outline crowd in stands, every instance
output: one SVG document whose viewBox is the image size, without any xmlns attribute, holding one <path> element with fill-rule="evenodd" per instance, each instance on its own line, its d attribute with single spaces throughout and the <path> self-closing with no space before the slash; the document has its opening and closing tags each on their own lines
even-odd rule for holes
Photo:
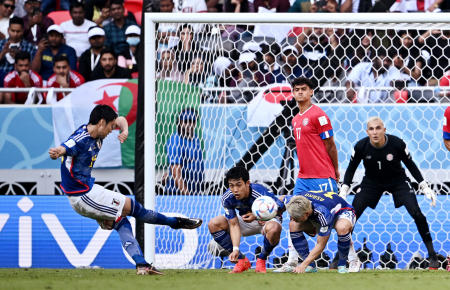
<svg viewBox="0 0 450 290">
<path fill-rule="evenodd" d="M 257 93 L 259 88 L 273 84 L 287 83 L 300 76 L 313 78 L 319 86 L 346 88 L 342 90 L 321 91 L 317 95 L 319 102 L 384 102 L 392 100 L 434 101 L 436 96 L 436 91 L 415 90 L 410 88 L 430 87 L 445 83 L 449 73 L 450 30 L 403 30 L 343 29 L 253 25 L 220 25 L 188 24 L 180 25 L 163 23 L 158 26 L 157 79 L 175 81 L 203 88 L 202 101 L 216 103 L 248 103 Z M 73 88 L 87 81 L 108 78 L 124 78 L 137 77 L 137 52 L 140 40 L 141 9 L 149 2 L 154 11 L 173 13 L 218 12 L 243 13 L 309 12 L 314 13 L 363 12 L 433 12 L 450 11 L 450 0 L 318 0 L 162 0 L 154 1 L 132 0 L 0 0 L 0 87 L 42 87 Z M 24 103 L 24 93 L 0 93 L 0 103 Z M 357 90 L 362 84 L 383 87 L 395 87 L 399 92 L 370 91 L 363 94 Z M 61 21 L 61 14 L 68 19 Z M 226 86 L 228 90 L 216 90 Z M 58 99 L 65 96 L 60 92 Z"/>
<path fill-rule="evenodd" d="M 11 88 L 45 87 L 64 88 L 75 88 L 87 81 L 109 78 L 128 78 L 137 77 L 137 50 L 139 45 L 141 29 L 136 20 L 134 13 L 126 10 L 123 0 L 88 0 L 84 1 L 68 0 L 53 1 L 39 0 L 0 0 L 0 87 Z M 11 103 L 24 104 L 27 98 L 27 93 L 2 92 L 0 96 L 0 104 L 7 104 Z M 57 93 L 57 101 L 64 97 L 66 93 Z M 61 15 L 68 19 L 62 20 Z"/>
<path fill-rule="evenodd" d="M 295 27 L 287 25 L 268 26 L 264 25 L 173 25 L 165 23 L 158 27 L 158 79 L 178 81 L 200 87 L 203 91 L 202 101 L 214 103 L 249 103 L 262 88 L 274 84 L 290 83 L 294 79 L 301 76 L 312 78 L 321 87 L 334 87 L 340 89 L 321 90 L 316 95 L 316 100 L 322 102 L 424 102 L 449 101 L 433 88 L 445 83 L 445 74 L 450 72 L 450 30 L 343 29 L 316 27 Z M 337 2 L 333 0 L 312 1 L 308 0 L 265 0 L 184 1 L 160 0 L 160 12 L 220 12 L 241 13 L 245 12 L 264 13 L 289 12 L 331 13 L 340 12 L 433 12 L 450 11 L 450 1 L 402 1 L 343 0 Z M 386 89 L 361 91 L 359 87 L 382 88 L 392 88 Z"/>
</svg>

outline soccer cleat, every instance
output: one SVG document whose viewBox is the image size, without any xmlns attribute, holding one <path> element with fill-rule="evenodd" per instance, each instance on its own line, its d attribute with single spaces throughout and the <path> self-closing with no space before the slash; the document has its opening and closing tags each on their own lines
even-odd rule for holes
<svg viewBox="0 0 450 290">
<path fill-rule="evenodd" d="M 353 273 L 359 272 L 362 264 L 360 260 L 357 257 L 357 259 L 349 261 L 349 267 L 348 272 Z"/>
<path fill-rule="evenodd" d="M 247 257 L 243 258 L 245 259 L 239 259 L 237 264 L 235 265 L 233 270 L 228 273 L 241 273 L 251 268 L 251 264 Z"/>
<path fill-rule="evenodd" d="M 273 271 L 275 273 L 292 273 L 294 270 L 296 266 L 295 264 L 285 263 L 283 266 Z"/>
<path fill-rule="evenodd" d="M 136 267 L 137 272 L 135 273 L 138 275 L 164 275 L 162 272 L 157 269 L 151 264 L 137 264 Z"/>
<path fill-rule="evenodd" d="M 305 273 L 314 273 L 318 272 L 317 268 L 316 267 L 308 266 L 307 266 L 305 270 Z"/>
<path fill-rule="evenodd" d="M 339 274 L 347 274 L 349 272 L 346 267 L 347 266 L 338 266 L 338 270 L 337 268 Z"/>
<path fill-rule="evenodd" d="M 258 273 L 266 273 L 266 260 L 261 259 L 257 258 L 255 272 Z"/>
<path fill-rule="evenodd" d="M 437 256 L 436 258 L 429 258 L 429 265 L 428 269 L 431 270 L 438 270 L 440 267 L 440 263 L 438 259 L 437 260 Z"/>
<path fill-rule="evenodd" d="M 174 229 L 193 229 L 197 228 L 202 224 L 202 220 L 201 219 L 193 218 L 188 218 L 176 217 L 177 221 L 177 224 L 173 226 L 170 226 Z"/>
</svg>

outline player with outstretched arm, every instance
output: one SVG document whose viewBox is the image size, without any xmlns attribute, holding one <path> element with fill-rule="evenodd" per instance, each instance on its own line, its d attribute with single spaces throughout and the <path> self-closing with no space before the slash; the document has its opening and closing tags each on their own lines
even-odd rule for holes
<svg viewBox="0 0 450 290">
<path fill-rule="evenodd" d="M 210 220 L 208 226 L 211 234 L 217 243 L 230 253 L 229 260 L 236 264 L 234 268 L 230 273 L 240 273 L 248 270 L 251 266 L 250 261 L 239 250 L 241 236 L 249 236 L 259 234 L 263 234 L 264 238 L 262 250 L 257 259 L 255 272 L 262 273 L 266 273 L 266 260 L 273 249 L 279 242 L 282 228 L 281 223 L 281 216 L 285 208 L 284 204 L 269 190 L 262 185 L 254 183 L 250 183 L 249 177 L 249 173 L 244 167 L 234 167 L 227 172 L 225 181 L 228 183 L 229 188 L 221 197 L 222 204 L 225 211 L 225 215 L 217 216 Z M 270 196 L 275 200 L 278 206 L 278 212 L 276 217 L 266 222 L 257 221 L 255 216 L 251 210 L 253 202 L 260 196 Z"/>
<path fill-rule="evenodd" d="M 415 192 L 401 164 L 403 162 L 406 166 L 412 175 L 419 184 L 419 188 L 431 202 L 432 207 L 436 205 L 436 194 L 428 185 L 411 156 L 404 141 L 394 135 L 386 134 L 386 129 L 382 120 L 378 117 L 370 117 L 367 122 L 367 136 L 356 143 L 350 162 L 344 176 L 344 181 L 339 194 L 343 199 L 348 195 L 354 174 L 362 159 L 365 170 L 365 175 L 360 185 L 360 191 L 357 192 L 352 204 L 356 214 L 357 220 L 368 206 L 374 210 L 384 191 L 390 192 L 393 196 L 395 207 L 404 206 L 413 219 L 424 242 L 428 251 L 430 259 L 429 269 L 436 269 L 440 266 L 433 245 L 431 235 L 427 221 L 418 204 Z"/>
<path fill-rule="evenodd" d="M 81 126 L 62 144 L 49 150 L 49 154 L 52 159 L 61 158 L 61 188 L 68 197 L 72 208 L 81 215 L 97 220 L 102 229 L 110 230 L 115 229 L 119 234 L 123 247 L 136 263 L 137 274 L 141 275 L 156 274 L 163 274 L 145 260 L 143 254 L 132 232 L 131 225 L 126 216 L 132 216 L 143 222 L 152 224 L 167 225 L 175 229 L 195 229 L 203 223 L 201 219 L 175 217 L 168 217 L 157 212 L 146 209 L 138 202 L 117 192 L 111 191 L 94 183 L 95 179 L 90 175 L 105 137 L 115 129 L 121 129 L 118 138 L 121 143 L 125 142 L 128 136 L 128 123 L 124 117 L 118 117 L 115 111 L 107 105 L 97 105 L 90 114 L 89 123 Z"/>
<path fill-rule="evenodd" d="M 444 144 L 448 151 L 450 151 L 450 107 L 449 105 L 445 111 L 444 116 L 443 135 Z"/>
</svg>

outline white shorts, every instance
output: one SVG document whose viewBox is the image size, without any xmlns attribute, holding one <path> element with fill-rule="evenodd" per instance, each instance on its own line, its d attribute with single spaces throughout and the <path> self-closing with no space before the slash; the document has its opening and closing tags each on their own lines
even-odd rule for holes
<svg viewBox="0 0 450 290">
<path fill-rule="evenodd" d="M 126 196 L 120 193 L 106 189 L 99 185 L 95 184 L 87 194 L 79 196 L 68 196 L 72 207 L 76 212 L 83 216 L 98 220 L 110 220 L 114 221 L 121 217 L 123 208 L 126 200 Z"/>
<path fill-rule="evenodd" d="M 249 223 L 245 222 L 239 214 L 237 216 L 242 236 L 250 236 L 258 234 L 264 234 L 264 229 L 266 224 L 270 221 L 274 221 L 280 224 L 281 226 L 281 222 L 279 218 L 274 218 L 270 220 L 265 222 L 264 225 L 260 225 L 257 220 L 255 220 Z"/>
<path fill-rule="evenodd" d="M 351 223 L 352 227 L 353 228 L 356 222 L 356 216 L 354 212 L 350 210 L 342 210 L 338 215 L 336 221 L 339 219 L 345 219 L 349 221 Z"/>
</svg>

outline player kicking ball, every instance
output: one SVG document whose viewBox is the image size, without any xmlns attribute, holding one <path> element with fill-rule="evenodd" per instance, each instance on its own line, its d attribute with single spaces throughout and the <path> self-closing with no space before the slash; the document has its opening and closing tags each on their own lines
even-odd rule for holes
<svg viewBox="0 0 450 290">
<path fill-rule="evenodd" d="M 208 227 L 211 234 L 217 243 L 230 253 L 228 258 L 231 262 L 236 263 L 235 268 L 229 273 L 241 273 L 251 268 L 251 263 L 239 250 L 241 236 L 249 236 L 258 234 L 262 234 L 264 238 L 262 250 L 257 259 L 255 272 L 260 273 L 266 273 L 266 260 L 273 249 L 279 242 L 282 228 L 281 223 L 281 215 L 285 208 L 284 204 L 270 191 L 262 185 L 249 182 L 249 173 L 244 167 L 234 167 L 227 172 L 225 180 L 230 188 L 222 195 L 221 199 L 225 212 L 225 216 L 217 216 L 210 220 Z M 277 217 L 265 222 L 258 221 L 252 211 L 252 205 L 257 198 L 263 196 L 268 196 L 275 200 L 278 207 Z"/>
<path fill-rule="evenodd" d="M 140 203 L 117 192 L 111 191 L 94 183 L 95 179 L 91 175 L 92 168 L 103 143 L 103 139 L 116 128 L 121 129 L 118 138 L 122 144 L 128 138 L 128 123 L 124 117 L 118 117 L 114 110 L 106 105 L 98 105 L 91 111 L 89 123 L 81 126 L 63 143 L 59 146 L 49 149 L 49 154 L 52 159 L 61 158 L 61 188 L 68 197 L 72 208 L 81 215 L 97 220 L 102 229 L 110 230 L 114 229 L 118 232 L 123 247 L 135 262 L 138 275 L 163 274 L 159 270 L 145 261 L 142 251 L 132 232 L 131 225 L 126 216 L 132 216 L 140 221 L 151 224 L 167 225 L 175 229 L 195 229 L 203 223 L 201 219 L 175 217 L 168 217 L 157 212 L 145 209 Z"/>
<path fill-rule="evenodd" d="M 288 196 L 284 197 L 284 201 L 291 220 L 289 226 L 293 245 L 295 249 L 303 259 L 303 262 L 294 269 L 294 273 L 310 273 L 317 272 L 314 261 L 324 250 L 333 228 L 335 229 L 338 235 L 338 242 L 337 244 L 339 256 L 338 267 L 338 273 L 344 274 L 348 272 L 346 265 L 351 245 L 351 235 L 356 219 L 353 207 L 349 204 L 335 192 L 325 192 L 307 191 L 294 196 Z M 303 233 L 304 231 L 313 236 L 318 232 L 317 243 L 310 253 L 309 251 L 308 244 Z M 318 230 L 311 229 L 311 226 L 318 227 Z"/>
</svg>

